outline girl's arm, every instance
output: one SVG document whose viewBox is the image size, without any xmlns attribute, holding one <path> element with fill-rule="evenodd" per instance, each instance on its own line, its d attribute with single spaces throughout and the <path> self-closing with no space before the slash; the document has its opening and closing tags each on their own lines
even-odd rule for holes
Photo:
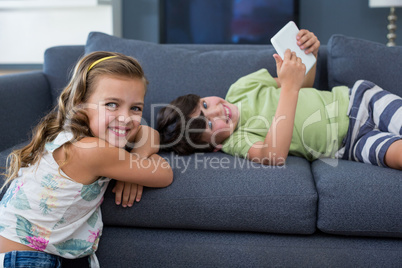
<svg viewBox="0 0 402 268">
<path fill-rule="evenodd" d="M 159 150 L 159 133 L 155 130 L 150 127 L 146 126 L 141 126 L 133 141 L 134 145 L 133 150 L 132 148 L 131 153 L 135 153 L 142 157 L 147 158 L 152 155 L 157 153 Z M 122 181 L 117 181 L 112 191 L 115 195 L 115 203 L 124 207 L 130 207 L 136 202 L 140 202 L 142 196 L 143 190 L 143 186 L 135 183 L 126 182 Z"/>
<path fill-rule="evenodd" d="M 132 142 L 133 146 L 131 146 L 131 153 L 136 153 L 140 155 L 142 157 L 148 157 L 156 153 L 158 153 L 160 144 L 159 136 L 159 132 L 148 126 L 142 125 L 141 124 L 140 128 L 137 133 L 133 140 L 128 142 Z"/>
<path fill-rule="evenodd" d="M 287 50 L 285 53 L 283 61 L 277 54 L 274 55 L 276 62 L 278 76 L 281 82 L 281 91 L 277 109 L 273 121 L 263 142 L 258 142 L 252 145 L 248 152 L 248 158 L 253 161 L 269 165 L 283 165 L 288 155 L 293 132 L 294 121 L 299 91 L 302 86 L 306 67 L 296 55 L 293 51 Z"/>
<path fill-rule="evenodd" d="M 58 148 L 53 154 L 55 159 L 63 171 L 71 178 L 79 183 L 88 184 L 92 183 L 102 176 L 112 178 L 120 181 L 133 183 L 149 187 L 165 187 L 171 184 L 173 179 L 173 172 L 168 162 L 158 155 L 154 154 L 147 158 L 143 158 L 137 154 L 133 154 L 109 144 L 104 140 L 94 137 L 86 137 L 68 146 L 69 158 L 67 162 L 65 160 L 65 152 L 63 147 Z"/>
<path fill-rule="evenodd" d="M 83 150 L 86 158 L 88 159 L 87 171 L 96 178 L 103 176 L 116 179 L 116 180 L 133 183 L 149 187 L 165 187 L 171 184 L 173 179 L 173 172 L 168 162 L 158 155 L 154 154 L 147 158 L 143 158 L 137 154 L 129 153 L 122 149 L 111 146 L 106 143 L 106 146 L 96 146 L 95 148 L 88 150 Z M 95 142 L 100 140 L 96 138 L 83 138 L 88 140 L 84 142 Z"/>
</svg>

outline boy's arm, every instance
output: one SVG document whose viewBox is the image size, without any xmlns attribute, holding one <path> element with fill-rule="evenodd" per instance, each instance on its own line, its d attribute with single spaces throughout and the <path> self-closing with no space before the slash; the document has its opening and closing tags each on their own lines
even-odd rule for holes
<svg viewBox="0 0 402 268">
<path fill-rule="evenodd" d="M 307 30 L 303 29 L 301 30 L 300 30 L 296 38 L 297 38 L 297 43 L 301 49 L 305 49 L 305 54 L 313 53 L 313 55 L 317 58 L 320 45 L 320 42 L 316 36 L 311 32 Z M 315 63 L 313 67 L 310 70 L 305 77 L 302 87 L 313 87 L 314 81 L 315 81 L 316 71 L 316 67 L 317 63 Z"/>
<path fill-rule="evenodd" d="M 297 106 L 298 94 L 303 82 L 306 67 L 296 55 L 289 50 L 286 50 L 283 61 L 277 54 L 274 55 L 276 62 L 278 76 L 281 82 L 281 91 L 277 109 L 269 130 L 265 138 L 264 142 L 258 142 L 252 145 L 248 152 L 248 158 L 253 161 L 269 165 L 280 165 L 284 164 L 288 154 L 292 137 L 296 107 Z"/>
<path fill-rule="evenodd" d="M 303 29 L 301 30 L 300 30 L 296 38 L 297 38 L 297 43 L 301 49 L 305 49 L 305 53 L 307 54 L 311 53 L 317 58 L 320 45 L 320 42 L 316 36 L 311 32 L 307 30 Z M 302 88 L 309 88 L 313 87 L 315 79 L 316 73 L 316 67 L 317 63 L 316 63 L 305 76 L 302 86 Z M 280 79 L 276 78 L 275 79 L 278 85 L 278 87 L 281 87 L 281 84 Z"/>
</svg>

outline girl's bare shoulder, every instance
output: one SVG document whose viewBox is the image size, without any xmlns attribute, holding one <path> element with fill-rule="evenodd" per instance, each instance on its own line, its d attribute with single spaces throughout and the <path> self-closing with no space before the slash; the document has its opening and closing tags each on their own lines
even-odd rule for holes
<svg viewBox="0 0 402 268">
<path fill-rule="evenodd" d="M 110 163 L 110 159 L 114 158 L 118 158 L 119 153 L 117 148 L 110 145 L 103 140 L 95 137 L 86 137 L 78 141 L 71 143 L 66 146 L 63 146 L 57 149 L 53 152 L 53 156 L 63 172 L 75 181 L 84 184 L 92 184 L 99 176 L 97 171 L 99 167 L 107 163 Z"/>
</svg>

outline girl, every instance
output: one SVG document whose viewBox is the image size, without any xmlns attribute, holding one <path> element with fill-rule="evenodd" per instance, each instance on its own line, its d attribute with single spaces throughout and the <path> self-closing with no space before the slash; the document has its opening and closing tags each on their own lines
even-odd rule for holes
<svg viewBox="0 0 402 268">
<path fill-rule="evenodd" d="M 25 147 L 12 153 L 9 157 L 7 172 L 7 181 L 10 185 L 0 204 L 0 267 L 28 266 L 33 263 L 40 267 L 61 267 L 61 258 L 76 258 L 90 255 L 91 267 L 99 267 L 95 254 L 103 227 L 100 208 L 104 194 L 111 177 L 128 185 L 134 192 L 137 185 L 152 187 L 165 187 L 172 183 L 172 169 L 163 158 L 155 154 L 158 150 L 159 138 L 157 132 L 148 127 L 140 125 L 147 82 L 142 69 L 137 61 L 122 54 L 107 52 L 95 52 L 86 56 L 78 62 L 70 82 L 61 94 L 55 109 L 43 119 L 34 132 L 33 140 Z M 129 142 L 134 148 L 131 154 L 124 149 Z"/>
</svg>

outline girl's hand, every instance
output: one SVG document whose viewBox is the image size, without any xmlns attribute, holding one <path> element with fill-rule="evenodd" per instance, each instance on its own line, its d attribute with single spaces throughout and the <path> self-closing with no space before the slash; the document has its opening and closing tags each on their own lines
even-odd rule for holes
<svg viewBox="0 0 402 268">
<path fill-rule="evenodd" d="M 115 195 L 115 202 L 117 205 L 121 205 L 120 204 L 124 207 L 132 207 L 135 201 L 136 202 L 140 202 L 142 195 L 143 190 L 143 186 L 137 184 L 120 181 L 116 181 L 116 183 L 112 191 Z"/>
<path fill-rule="evenodd" d="M 300 48 L 305 51 L 306 54 L 313 53 L 314 56 L 317 57 L 318 51 L 320 46 L 320 42 L 316 36 L 311 32 L 307 30 L 303 29 L 301 30 L 300 30 L 296 38 L 297 39 L 297 43 Z"/>
<path fill-rule="evenodd" d="M 294 90 L 299 91 L 302 86 L 304 80 L 305 72 L 306 68 L 299 57 L 297 57 L 295 52 L 291 52 L 290 49 L 286 49 L 283 60 L 277 53 L 273 55 L 275 59 L 276 63 L 278 79 L 279 79 L 282 89 L 289 90 Z"/>
<path fill-rule="evenodd" d="M 159 133 L 155 130 L 147 126 L 140 126 L 135 134 L 129 140 L 134 147 L 131 152 L 132 153 L 141 157 L 148 158 L 152 155 L 157 153 L 159 149 Z M 115 193 L 115 201 L 117 205 L 122 204 L 123 207 L 130 207 L 136 202 L 140 202 L 142 196 L 143 190 L 143 186 L 137 184 L 126 182 L 120 181 L 116 181 L 116 184 L 111 192 Z"/>
</svg>

